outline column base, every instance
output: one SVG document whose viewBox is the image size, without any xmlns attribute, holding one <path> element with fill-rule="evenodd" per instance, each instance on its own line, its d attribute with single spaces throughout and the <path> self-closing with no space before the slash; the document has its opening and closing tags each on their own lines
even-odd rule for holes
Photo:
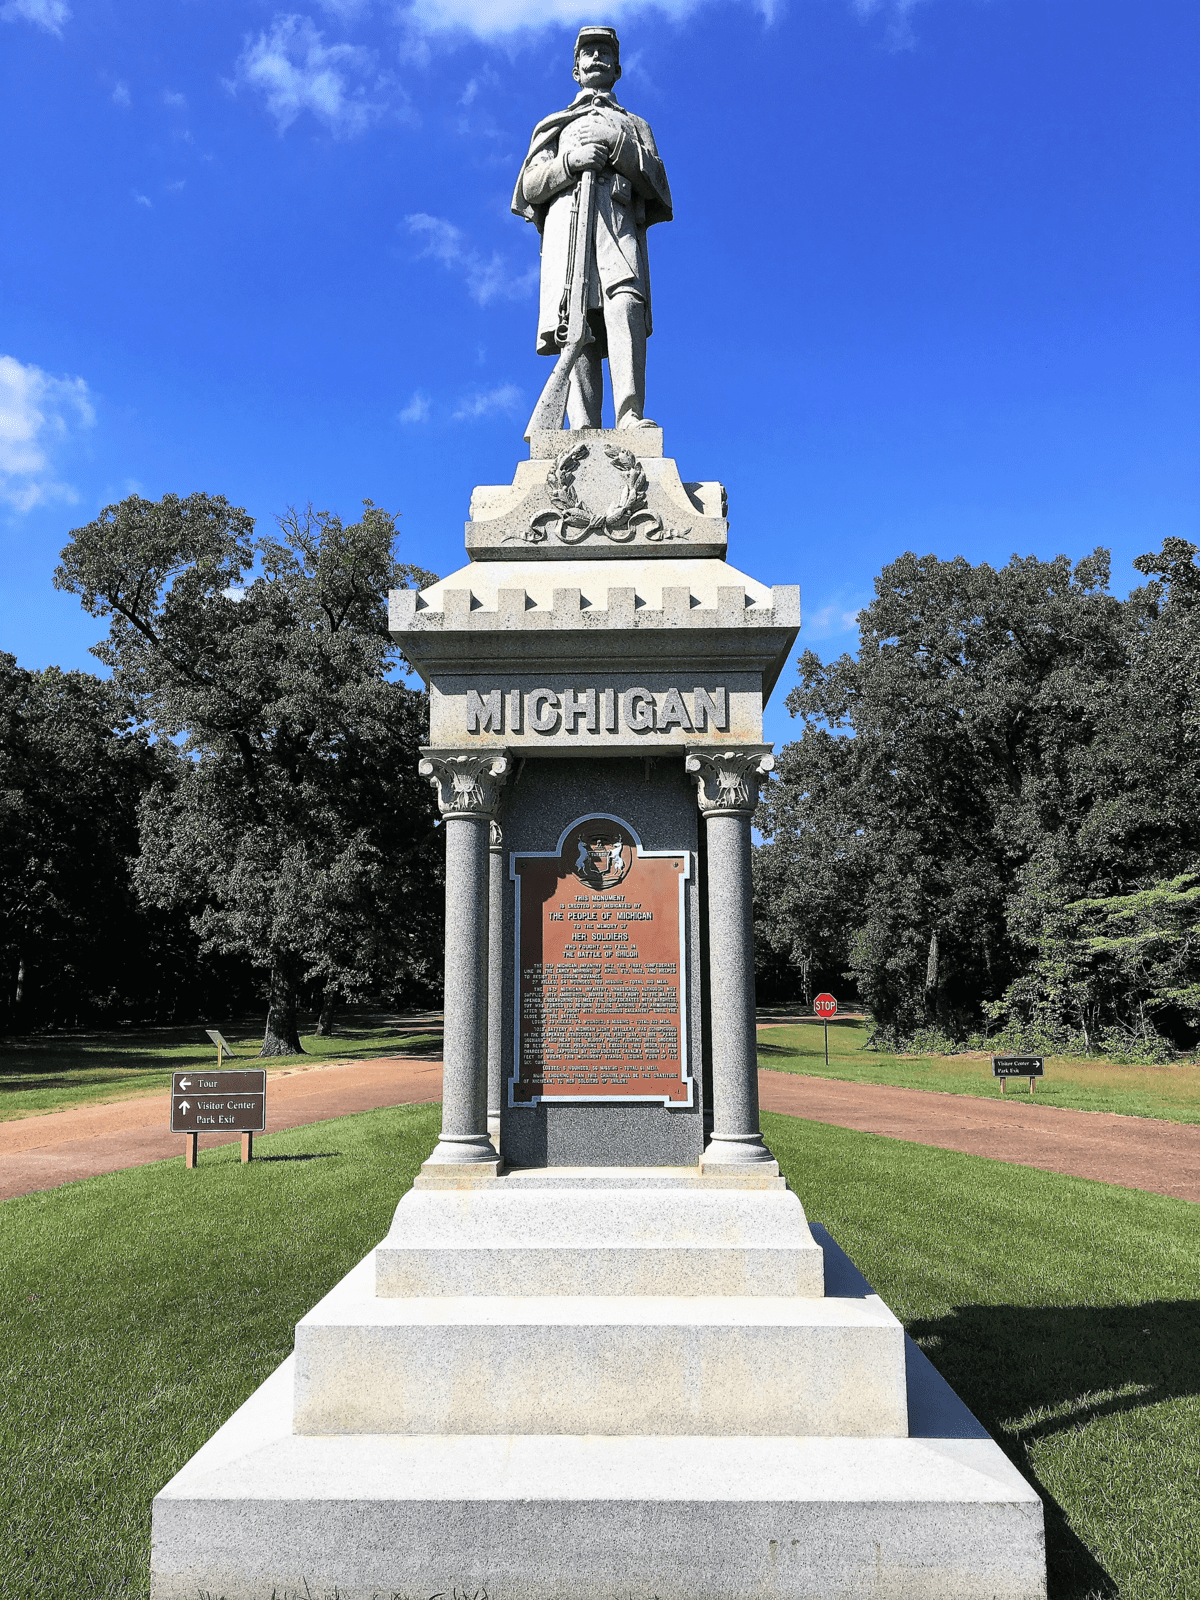
<svg viewBox="0 0 1200 1600">
<path fill-rule="evenodd" d="M 700 1164 L 701 1172 L 723 1172 L 733 1168 L 752 1168 L 757 1172 L 778 1176 L 780 1169 L 758 1133 L 738 1136 L 713 1136 L 703 1152 Z"/>
<path fill-rule="evenodd" d="M 479 1175 L 495 1177 L 501 1168 L 497 1149 L 487 1133 L 466 1136 L 442 1135 L 438 1144 L 421 1168 L 421 1175 L 445 1179 Z"/>
</svg>

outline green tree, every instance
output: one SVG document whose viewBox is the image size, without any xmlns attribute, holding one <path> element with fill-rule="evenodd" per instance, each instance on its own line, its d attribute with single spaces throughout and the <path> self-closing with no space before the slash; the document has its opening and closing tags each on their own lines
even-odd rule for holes
<svg viewBox="0 0 1200 1600">
<path fill-rule="evenodd" d="M 291 513 L 281 520 L 279 537 L 254 537 L 252 518 L 220 497 L 197 494 L 152 502 L 132 495 L 73 533 L 55 577 L 56 586 L 78 594 L 89 613 L 110 617 L 109 637 L 95 649 L 156 739 L 179 748 L 173 781 L 154 785 L 142 805 L 137 887 L 149 905 L 195 907 L 191 922 L 205 950 L 244 954 L 266 977 L 270 998 L 262 1054 L 298 1053 L 297 1003 L 302 984 L 349 997 L 372 988 L 428 984 L 437 969 L 440 908 L 432 794 L 417 776 L 417 750 L 426 722 L 426 698 L 389 675 L 396 657 L 387 631 L 387 590 L 432 581 L 432 575 L 395 559 L 395 518 L 367 500 L 361 520 L 347 526 L 330 513 Z"/>
<path fill-rule="evenodd" d="M 1091 897 L 1047 908 L 1032 965 L 1011 987 L 1005 1001 L 1010 1010 L 1050 1036 L 1076 1018 L 1088 1052 L 1098 1043 L 1108 1051 L 1159 1054 L 1164 1044 L 1159 1025 L 1166 1020 L 1173 1030 L 1200 1028 L 1200 870 L 1195 869 L 1115 895 Z"/>
<path fill-rule="evenodd" d="M 7 1028 L 74 1023 L 99 1016 L 138 1017 L 171 1014 L 177 994 L 193 1000 L 198 979 L 196 943 L 183 916 L 151 912 L 139 906 L 131 872 L 138 845 L 138 807 L 153 783 L 169 781 L 171 764 L 131 720 L 129 706 L 110 683 L 83 672 L 21 670 L 12 655 L 0 654 L 0 945 L 0 969 L 4 973 L 0 1016 Z"/>
<path fill-rule="evenodd" d="M 929 1024 L 958 1034 L 978 1021 L 984 1001 L 996 999 L 1017 976 L 1025 956 L 1008 918 L 1025 867 L 1052 841 L 1075 837 L 1090 805 L 1089 763 L 1107 701 L 1127 668 L 1126 616 L 1108 590 L 1108 553 L 1101 550 L 1077 563 L 1014 557 L 1004 568 L 906 554 L 881 572 L 873 601 L 860 615 L 860 650 L 826 665 L 811 651 L 799 658 L 801 681 L 786 703 L 805 726 L 802 739 L 786 748 L 759 819 L 768 844 L 760 853 L 760 906 L 772 892 L 772 942 L 793 941 L 843 968 L 880 1023 L 904 1032 Z"/>
<path fill-rule="evenodd" d="M 1102 700 L 1087 764 L 1076 773 L 1075 827 L 1043 839 L 1024 870 L 1008 916 L 1027 963 L 997 1008 L 1020 1025 L 1054 1035 L 1078 1031 L 1088 1049 L 1102 1035 L 1150 1046 L 1149 1029 L 1163 1025 L 1179 1043 L 1188 1042 L 1200 1019 L 1184 999 L 1188 982 L 1179 974 L 1167 981 L 1174 960 L 1187 964 L 1187 943 L 1176 947 L 1152 918 L 1171 904 L 1172 888 L 1200 857 L 1200 569 L 1195 565 L 1196 545 L 1168 537 L 1159 553 L 1141 556 L 1134 564 L 1152 580 L 1122 604 L 1124 671 Z M 1103 908 L 1127 907 L 1137 926 L 1109 948 L 1096 943 L 1095 914 Z"/>
</svg>

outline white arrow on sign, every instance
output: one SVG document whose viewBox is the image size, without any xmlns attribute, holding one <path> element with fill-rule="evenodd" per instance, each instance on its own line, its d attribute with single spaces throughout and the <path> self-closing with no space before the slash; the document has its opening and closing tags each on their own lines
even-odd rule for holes
<svg viewBox="0 0 1200 1600">
<path fill-rule="evenodd" d="M 185 1100 L 180 1102 L 180 1110 L 185 1116 L 189 1108 L 189 1102 Z"/>
<path fill-rule="evenodd" d="M 190 1080 L 185 1077 L 180 1079 L 179 1087 L 181 1091 L 187 1091 L 190 1087 Z"/>
</svg>

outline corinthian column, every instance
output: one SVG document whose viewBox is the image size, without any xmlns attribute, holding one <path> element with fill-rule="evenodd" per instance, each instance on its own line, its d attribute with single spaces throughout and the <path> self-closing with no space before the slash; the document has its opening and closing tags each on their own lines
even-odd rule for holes
<svg viewBox="0 0 1200 1600">
<path fill-rule="evenodd" d="M 714 1133 L 703 1157 L 704 1165 L 743 1166 L 774 1162 L 760 1135 L 758 1102 L 751 868 L 751 820 L 757 803 L 760 778 L 775 767 L 769 746 L 743 746 L 729 750 L 691 749 L 686 758 L 686 771 L 697 780 L 699 806 L 705 821 L 707 848 L 708 937 Z"/>
<path fill-rule="evenodd" d="M 443 1117 L 440 1141 L 425 1166 L 450 1177 L 449 1167 L 479 1167 L 498 1160 L 487 1130 L 487 1069 L 489 970 L 489 857 L 490 829 L 502 785 L 512 765 L 507 755 L 425 751 L 418 770 L 435 787 L 446 838 L 446 894 Z"/>
<path fill-rule="evenodd" d="M 494 821 L 490 825 L 489 938 L 487 1079 L 487 1124 L 489 1133 L 498 1146 L 500 1130 L 502 1032 L 504 851 L 501 826 Z"/>
</svg>

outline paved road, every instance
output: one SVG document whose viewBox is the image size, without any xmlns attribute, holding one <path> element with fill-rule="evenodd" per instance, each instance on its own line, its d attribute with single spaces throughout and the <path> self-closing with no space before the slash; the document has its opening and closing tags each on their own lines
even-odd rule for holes
<svg viewBox="0 0 1200 1600">
<path fill-rule="evenodd" d="M 760 1073 L 760 1098 L 765 1109 L 921 1144 L 951 1149 L 1200 1202 L 1200 1129 L 1151 1119 L 1067 1110 L 1008 1099 L 989 1100 L 910 1089 L 850 1083 L 765 1070 Z M 167 1132 L 169 1095 L 157 1095 L 0 1123 L 0 1199 L 182 1154 L 182 1137 Z M 272 1073 L 268 1089 L 268 1133 L 369 1109 L 441 1099 L 441 1063 L 395 1057 Z M 201 1149 L 236 1141 L 237 1136 L 201 1135 Z"/>
<path fill-rule="evenodd" d="M 1012 1097 L 988 1099 L 879 1085 L 869 1085 L 763 1070 L 759 1074 L 760 1102 L 764 1109 L 911 1142 L 983 1156 L 1200 1202 L 1200 1127 L 1139 1117 L 1089 1112 L 1040 1105 Z"/>
<path fill-rule="evenodd" d="M 169 1133 L 170 1093 L 157 1094 L 0 1123 L 0 1200 L 78 1179 L 183 1155 L 183 1136 Z M 271 1072 L 267 1092 L 267 1134 L 346 1114 L 400 1104 L 434 1102 L 442 1098 L 441 1062 L 399 1057 Z M 200 1150 L 238 1141 L 241 1135 L 200 1134 Z"/>
</svg>

